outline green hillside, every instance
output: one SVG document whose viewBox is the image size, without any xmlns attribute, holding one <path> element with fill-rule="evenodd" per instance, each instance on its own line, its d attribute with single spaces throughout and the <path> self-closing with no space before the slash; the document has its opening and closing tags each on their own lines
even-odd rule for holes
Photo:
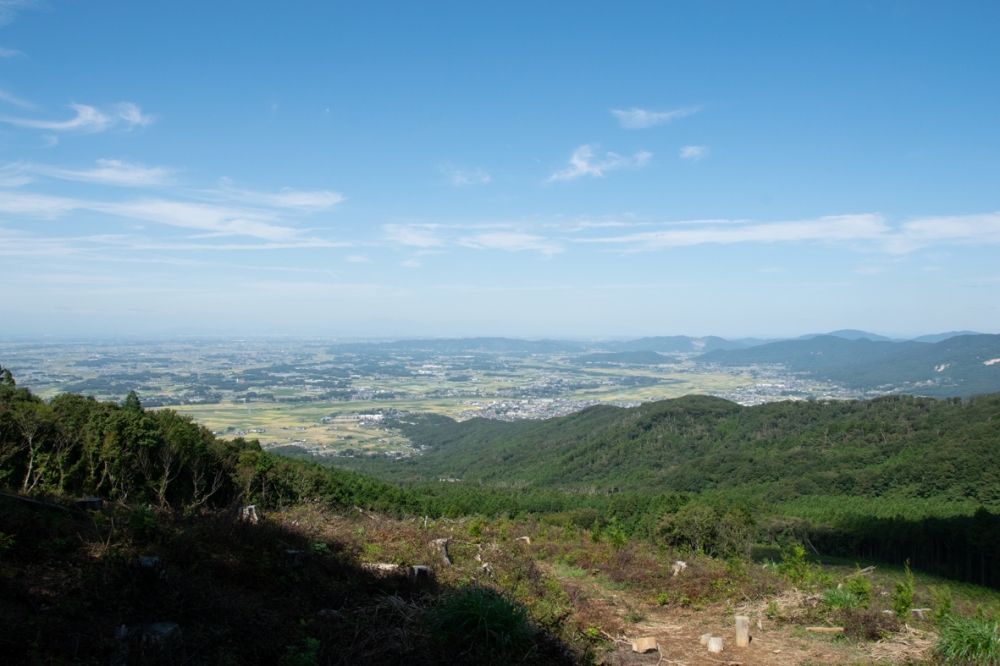
<svg viewBox="0 0 1000 666">
<path fill-rule="evenodd" d="M 416 417 L 398 426 L 417 444 L 431 448 L 422 456 L 400 461 L 363 459 L 348 462 L 352 468 L 393 481 L 420 481 L 448 477 L 473 482 L 582 490 L 593 489 L 662 492 L 714 492 L 778 503 L 811 496 L 838 496 L 888 500 L 927 500 L 1000 506 L 1000 446 L 1000 396 L 988 395 L 965 401 L 892 396 L 866 401 L 830 402 L 783 402 L 745 408 L 718 398 L 695 396 L 646 404 L 630 410 L 600 405 L 566 417 L 539 422 L 501 423 L 475 419 L 459 423 L 442 417 Z"/>
</svg>

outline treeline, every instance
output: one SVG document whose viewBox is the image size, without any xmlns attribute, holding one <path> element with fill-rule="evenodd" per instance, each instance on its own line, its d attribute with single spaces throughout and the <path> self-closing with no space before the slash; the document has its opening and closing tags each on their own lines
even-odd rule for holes
<svg viewBox="0 0 1000 666">
<path fill-rule="evenodd" d="M 811 542 L 822 552 L 843 557 L 885 561 L 901 565 L 908 561 L 914 567 L 933 574 L 1000 590 L 1000 515 L 981 509 L 970 516 L 931 517 L 920 520 L 910 520 L 899 518 L 874 518 L 856 516 L 837 525 L 810 529 Z"/>
<path fill-rule="evenodd" d="M 144 410 L 134 392 L 120 405 L 74 394 L 60 394 L 47 403 L 24 388 L 18 388 L 9 371 L 0 368 L 0 486 L 22 494 L 47 493 L 77 497 L 98 495 L 106 500 L 191 510 L 201 507 L 223 507 L 239 503 L 272 506 L 317 498 L 341 504 L 396 511 L 419 508 L 412 493 L 387 483 L 351 473 L 287 459 L 262 450 L 257 441 L 217 439 L 209 430 L 170 409 Z"/>
<path fill-rule="evenodd" d="M 974 502 L 1000 511 L 1000 447 L 1000 396 L 992 393 L 967 400 L 890 396 L 866 401 L 782 402 L 746 408 L 711 396 L 694 396 L 646 404 L 630 410 L 600 405 L 566 417 L 534 422 L 506 423 L 476 419 L 458 422 L 442 417 L 409 417 L 394 424 L 417 445 L 430 447 L 424 454 L 403 460 L 336 459 L 338 465 L 397 482 L 456 477 L 468 482 L 501 483 L 549 488 L 724 493 L 768 503 L 782 503 L 817 495 L 905 500 L 935 498 L 945 502 Z"/>
</svg>

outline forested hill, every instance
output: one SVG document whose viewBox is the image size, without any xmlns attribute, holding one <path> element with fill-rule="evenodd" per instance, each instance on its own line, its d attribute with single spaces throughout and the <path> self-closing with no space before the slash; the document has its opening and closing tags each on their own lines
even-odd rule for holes
<svg viewBox="0 0 1000 666">
<path fill-rule="evenodd" d="M 855 388 L 880 389 L 894 388 L 903 392 L 934 397 L 969 396 L 981 393 L 1000 392 L 1000 335 L 958 335 L 933 344 L 913 341 L 903 342 L 873 341 L 866 339 L 849 340 L 830 335 L 803 340 L 782 341 L 740 350 L 717 350 L 700 356 L 699 361 L 733 367 L 766 364 L 780 364 L 795 372 L 805 372 Z"/>
<path fill-rule="evenodd" d="M 443 417 L 414 417 L 399 426 L 416 444 L 431 447 L 424 455 L 401 461 L 361 459 L 346 462 L 353 468 L 392 481 L 411 481 L 459 478 L 466 484 L 480 482 L 584 490 L 593 488 L 650 491 L 722 491 L 779 503 L 811 495 L 906 499 L 931 497 L 947 501 L 975 500 L 987 506 L 1000 506 L 1000 395 L 987 395 L 964 401 L 893 396 L 866 401 L 828 402 L 781 402 L 747 408 L 713 397 L 695 396 L 646 404 L 630 410 L 600 405 L 566 417 L 536 422 L 505 423 L 475 419 L 459 423 Z"/>
</svg>

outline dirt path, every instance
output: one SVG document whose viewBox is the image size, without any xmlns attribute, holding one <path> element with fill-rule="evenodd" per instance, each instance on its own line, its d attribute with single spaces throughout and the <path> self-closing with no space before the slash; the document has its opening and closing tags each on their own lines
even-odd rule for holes
<svg viewBox="0 0 1000 666">
<path fill-rule="evenodd" d="M 607 637 L 615 639 L 617 648 L 608 651 L 599 657 L 602 663 L 618 665 L 632 664 L 700 666 L 738 665 L 745 666 L 809 666 L 853 664 L 893 664 L 926 658 L 934 637 L 925 632 L 910 630 L 901 633 L 888 640 L 874 643 L 860 643 L 846 639 L 843 635 L 807 632 L 802 625 L 770 621 L 766 615 L 767 601 L 731 606 L 721 602 L 696 610 L 681 607 L 652 605 L 626 590 L 609 590 L 595 579 L 560 579 L 570 592 L 581 615 L 600 623 Z M 737 614 L 751 617 L 751 644 L 743 649 L 735 646 L 735 618 Z M 786 616 L 794 616 L 795 607 L 804 603 L 804 595 L 792 591 L 774 599 Z M 632 651 L 631 640 L 648 636 L 655 637 L 660 651 L 640 655 Z M 713 655 L 699 642 L 703 633 L 724 638 L 724 652 Z"/>
</svg>

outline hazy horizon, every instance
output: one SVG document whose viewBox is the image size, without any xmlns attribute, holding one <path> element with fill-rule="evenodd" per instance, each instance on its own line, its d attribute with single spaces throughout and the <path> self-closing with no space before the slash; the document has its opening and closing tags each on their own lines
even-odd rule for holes
<svg viewBox="0 0 1000 666">
<path fill-rule="evenodd" d="M 997 130 L 1000 7 L 995 3 L 759 3 L 475 5 L 169 3 L 0 2 L 0 339 L 178 335 L 391 338 L 500 336 L 529 338 L 608 339 L 668 335 L 774 338 L 855 328 L 899 339 L 956 330 L 1000 332 L 1000 134 Z"/>
</svg>

